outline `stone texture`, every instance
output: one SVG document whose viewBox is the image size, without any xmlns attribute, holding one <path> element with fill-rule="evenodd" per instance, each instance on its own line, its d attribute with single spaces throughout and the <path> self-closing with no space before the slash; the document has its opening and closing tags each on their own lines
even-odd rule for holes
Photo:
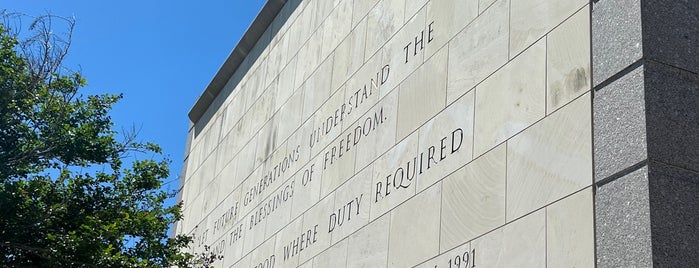
<svg viewBox="0 0 699 268">
<path fill-rule="evenodd" d="M 699 74 L 694 74 L 675 68 L 653 62 L 644 63 L 645 78 L 645 95 L 648 148 L 648 154 L 651 159 L 675 165 L 683 168 L 698 171 L 699 169 Z"/>
<path fill-rule="evenodd" d="M 453 249 L 452 249 L 437 256 L 415 267 L 418 268 L 449 267 L 450 263 L 453 267 L 473 267 L 473 260 L 470 243 L 466 243 Z"/>
<path fill-rule="evenodd" d="M 649 178 L 650 206 L 650 224 L 652 240 L 653 263 L 654 267 L 699 267 L 699 258 L 696 254 L 699 250 L 699 216 L 696 212 L 699 208 L 699 172 L 660 163 L 651 162 L 648 174 Z"/>
<path fill-rule="evenodd" d="M 285 141 L 292 133 L 298 129 L 301 124 L 301 119 L 302 115 L 298 111 L 302 110 L 303 100 L 303 91 L 297 91 L 292 95 L 284 105 L 280 107 L 279 111 L 275 116 L 277 124 L 277 138 L 281 141 Z"/>
<path fill-rule="evenodd" d="M 342 154 L 342 157 L 331 162 L 324 159 L 332 153 L 332 148 L 320 154 L 324 161 L 323 164 L 327 167 L 323 171 L 324 179 L 321 184 L 321 195 L 323 196 L 328 194 L 336 189 L 354 175 L 355 171 L 356 154 L 357 150 L 351 150 Z M 336 140 L 331 146 L 334 146 L 340 142 Z M 340 137 L 346 136 L 345 134 Z M 332 159 L 332 156 L 328 157 Z"/>
<path fill-rule="evenodd" d="M 301 169 L 302 170 L 293 176 L 296 183 L 294 198 L 292 205 L 292 218 L 294 218 L 301 215 L 320 200 L 320 190 L 322 179 L 322 157 L 316 157 Z"/>
<path fill-rule="evenodd" d="M 252 214 L 261 209 L 262 205 L 258 206 L 252 206 L 251 213 L 245 214 L 244 218 L 247 223 L 242 227 L 246 229 L 245 231 L 245 235 L 243 238 L 243 251 L 247 253 L 255 249 L 262 244 L 265 240 L 265 235 L 266 225 L 268 221 L 268 218 L 265 218 L 253 224 L 251 218 Z"/>
<path fill-rule="evenodd" d="M 406 4 L 405 11 L 405 21 L 407 21 L 414 16 L 417 12 L 423 8 L 428 1 L 429 0 L 405 0 L 405 6 Z"/>
<path fill-rule="evenodd" d="M 551 113 L 565 104 L 591 89 L 590 42 L 590 19 L 589 8 L 585 7 L 579 11 L 552 31 L 547 37 L 547 66 L 546 71 L 547 75 L 547 114 Z"/>
<path fill-rule="evenodd" d="M 294 83 L 296 66 L 297 64 L 297 59 L 295 56 L 281 71 L 278 77 L 279 82 L 279 87 L 277 91 L 277 97 L 275 101 L 275 110 L 279 110 L 281 107 L 294 92 L 297 92 Z"/>
<path fill-rule="evenodd" d="M 602 0 L 600 1 L 593 1 L 592 22 L 592 49 L 593 53 L 592 57 L 593 71 L 593 86 L 596 86 L 627 67 L 638 60 L 643 56 L 643 51 L 641 21 L 641 0 Z"/>
<path fill-rule="evenodd" d="M 546 72 L 546 43 L 541 40 L 476 87 L 474 139 L 474 155 L 478 156 L 528 127 L 545 116 Z"/>
<path fill-rule="evenodd" d="M 408 201 L 397 209 L 391 212 L 391 219 L 388 250 L 388 267 L 407 267 L 415 265 L 435 255 L 439 252 L 439 239 L 440 197 L 442 193 L 442 189 L 441 184 L 436 184 Z"/>
<path fill-rule="evenodd" d="M 340 268 L 347 267 L 347 240 L 345 239 L 332 246 L 325 251 L 320 254 L 313 259 L 313 267 L 325 267 Z"/>
<path fill-rule="evenodd" d="M 450 249 L 505 224 L 505 167 L 506 155 L 505 146 L 501 145 L 483 155 L 443 180 L 440 252 Z"/>
<path fill-rule="evenodd" d="M 597 267 L 652 267 L 651 234 L 649 192 L 648 169 L 646 166 L 606 184 L 598 186 L 595 197 L 595 219 Z"/>
<path fill-rule="evenodd" d="M 639 162 L 647 158 L 645 103 L 643 66 L 638 67 L 607 86 L 595 92 L 593 103 L 594 122 L 595 158 L 595 177 L 597 181 L 604 179 L 613 174 Z"/>
<path fill-rule="evenodd" d="M 250 253 L 250 261 L 253 267 L 265 267 L 270 266 L 272 261 L 272 257 L 270 257 L 274 255 L 274 241 L 275 240 L 271 239 L 261 245 Z M 276 255 L 275 257 L 275 263 L 276 261 Z"/>
<path fill-rule="evenodd" d="M 320 152 L 326 150 L 326 146 L 332 143 L 343 131 L 342 125 L 349 123 L 344 120 L 344 116 L 335 116 L 337 110 L 345 103 L 345 92 L 341 89 L 336 92 L 316 110 L 311 119 L 313 122 L 314 130 L 314 134 L 317 138 L 314 139 L 314 143 L 311 149 L 311 154 L 315 155 Z"/>
<path fill-rule="evenodd" d="M 360 21 L 366 17 L 369 12 L 379 1 L 380 0 L 354 0 L 353 3 L 353 13 L 352 26 L 355 27 Z"/>
<path fill-rule="evenodd" d="M 338 3 L 331 3 L 334 1 L 319 1 L 328 4 L 336 4 L 336 6 L 322 24 L 320 31 L 322 31 L 322 45 L 321 58 L 324 59 L 328 57 L 348 34 L 352 28 L 351 26 L 352 14 L 352 1 L 345 0 Z"/>
<path fill-rule="evenodd" d="M 389 239 L 390 214 L 386 214 L 372 222 L 353 234 L 349 237 L 348 260 L 348 267 L 363 268 L 377 268 L 386 267 L 387 263 Z"/>
<path fill-rule="evenodd" d="M 323 42 L 321 54 L 321 58 L 326 59 L 335 49 L 345 38 L 352 28 L 352 1 L 341 1 L 337 6 L 324 21 L 319 31 L 323 30 Z M 333 2 L 331 1 L 321 1 L 324 2 Z"/>
<path fill-rule="evenodd" d="M 641 10 L 643 33 L 643 53 L 645 57 L 698 74 L 699 74 L 699 32 L 699 15 L 699 2 L 691 0 L 653 0 L 653 1 L 641 1 Z"/>
<path fill-rule="evenodd" d="M 367 35 L 365 57 L 367 59 L 373 56 L 383 45 L 387 41 L 400 29 L 404 21 L 405 0 L 380 0 L 369 12 L 367 16 Z"/>
<path fill-rule="evenodd" d="M 366 20 L 363 20 L 357 27 L 353 29 L 337 47 L 334 53 L 333 71 L 332 80 L 332 88 L 335 89 L 339 88 L 349 78 L 364 64 L 364 50 L 366 38 Z M 373 64 L 368 66 L 375 67 Z"/>
<path fill-rule="evenodd" d="M 243 180 L 249 176 L 253 172 L 255 165 L 256 141 L 253 140 L 247 144 L 243 148 L 240 152 L 238 158 L 237 170 L 236 171 L 235 176 Z"/>
<path fill-rule="evenodd" d="M 404 170 L 408 162 L 412 163 L 413 157 L 417 154 L 418 136 L 416 132 L 405 139 L 392 148 L 373 163 L 373 180 L 372 184 L 374 188 L 373 193 L 379 192 L 381 194 L 372 194 L 371 205 L 371 219 L 374 219 L 389 211 L 411 197 L 416 193 L 416 183 L 419 179 L 419 175 L 414 172 L 408 176 L 403 173 L 397 171 L 398 167 Z M 377 189 L 379 184 L 382 189 Z"/>
<path fill-rule="evenodd" d="M 396 139 L 400 140 L 407 136 L 440 111 L 444 109 L 446 97 L 446 79 L 447 57 L 447 48 L 445 47 L 410 76 L 400 85 L 400 91 L 398 101 L 398 117 L 396 135 Z"/>
<path fill-rule="evenodd" d="M 511 19 L 510 24 L 511 28 L 509 57 L 513 58 L 522 51 L 535 42 L 563 21 L 589 2 L 585 0 L 560 0 L 556 1 L 546 0 L 512 0 L 511 11 Z"/>
<path fill-rule="evenodd" d="M 592 159 L 590 95 L 586 94 L 509 140 L 507 146 L 507 220 L 511 221 L 592 184 Z"/>
<path fill-rule="evenodd" d="M 357 174 L 335 191 L 335 199 L 334 212 L 336 216 L 332 226 L 332 243 L 335 243 L 345 238 L 359 229 L 369 223 L 369 218 L 372 184 L 372 168 L 369 166 Z"/>
<path fill-rule="evenodd" d="M 471 243 L 471 247 L 476 250 L 476 265 L 482 267 L 493 267 L 497 268 L 514 267 L 546 267 L 546 219 L 544 210 L 539 210 L 492 232 L 478 238 Z"/>
<path fill-rule="evenodd" d="M 267 209 L 272 211 L 266 216 L 269 220 L 265 226 L 265 239 L 270 238 L 284 227 L 290 223 L 293 218 L 291 218 L 293 192 L 296 185 L 294 181 L 291 181 L 283 184 L 273 192 L 271 194 L 268 198 L 263 201 L 265 205 L 269 204 L 270 208 Z M 278 201 L 277 197 L 282 200 Z"/>
<path fill-rule="evenodd" d="M 331 82 L 333 58 L 329 57 L 321 65 L 316 72 L 314 72 L 308 80 L 303 84 L 302 89 L 298 89 L 304 91 L 303 115 L 302 120 L 303 121 L 310 117 L 332 94 Z M 299 60 L 299 63 L 309 61 L 307 60 Z M 299 73 L 302 69 L 300 66 L 296 73 Z"/>
<path fill-rule="evenodd" d="M 478 0 L 453 1 L 451 0 L 431 0 L 427 7 L 427 25 L 432 24 L 433 32 L 433 40 L 430 45 L 426 47 L 425 59 L 427 59 L 439 50 L 469 23 L 475 19 L 478 13 Z"/>
<path fill-rule="evenodd" d="M 299 255 L 294 253 L 291 243 L 298 238 L 299 235 L 305 231 L 302 228 L 303 218 L 299 217 L 283 228 L 274 238 L 276 247 L 275 252 L 276 261 L 274 267 L 287 268 L 294 268 L 298 266 Z"/>
<path fill-rule="evenodd" d="M 454 148 L 449 148 L 449 153 L 453 149 L 459 148 L 445 159 L 437 164 L 439 168 L 433 168 L 425 170 L 420 176 L 418 183 L 418 191 L 425 189 L 461 167 L 472 160 L 473 156 L 473 144 L 474 96 L 473 92 L 469 92 L 442 111 L 432 119 L 423 125 L 419 130 L 419 152 L 429 152 L 431 146 L 441 149 L 442 144 L 452 143 L 451 147 L 457 146 Z M 451 141 L 453 133 L 461 133 L 454 135 L 455 139 L 462 138 L 460 145 L 457 145 L 457 140 Z M 459 128 L 462 132 L 455 132 Z"/>
<path fill-rule="evenodd" d="M 322 34 L 320 31 L 316 31 L 299 51 L 297 56 L 299 59 L 297 62 L 297 68 L 295 72 L 295 87 L 301 86 L 316 70 L 322 61 L 321 47 L 322 43 Z M 322 78 L 330 80 L 329 74 L 326 78 Z M 322 88 L 331 91 L 329 87 Z M 330 59 L 325 59 L 326 63 Z M 322 68 L 327 70 L 329 68 Z M 332 66 L 331 62 L 330 66 Z"/>
<path fill-rule="evenodd" d="M 398 91 L 394 91 L 383 99 L 359 119 L 355 124 L 351 125 L 350 129 L 354 131 L 359 125 L 364 126 L 369 118 L 373 119 L 383 114 L 384 120 L 382 124 L 376 126 L 376 129 L 366 135 L 361 134 L 360 142 L 356 145 L 357 153 L 360 157 L 357 158 L 355 170 L 360 170 L 372 162 L 394 146 L 397 142 L 395 138 L 397 119 Z"/>
<path fill-rule="evenodd" d="M 386 104 L 387 100 L 380 97 L 380 91 L 382 87 L 380 76 L 382 67 L 380 54 L 368 59 L 362 67 L 359 60 L 361 68 L 354 73 L 346 82 L 345 96 L 344 98 L 351 110 L 347 113 L 345 121 L 345 129 L 365 115 L 365 113 L 374 108 L 374 105 L 380 101 Z M 358 102 L 355 100 L 361 96 L 362 101 Z M 388 80 L 392 79 L 389 72 Z M 350 98 L 352 101 L 351 105 L 349 102 Z"/>
<path fill-rule="evenodd" d="M 334 193 L 325 197 L 311 208 L 307 212 L 303 214 L 303 230 L 317 230 L 317 233 L 315 237 L 316 241 L 299 253 L 299 262 L 303 263 L 311 259 L 315 256 L 329 247 L 331 242 L 330 232 L 329 234 L 326 229 L 327 217 L 333 211 L 334 199 Z"/>
<path fill-rule="evenodd" d="M 454 38 L 449 44 L 447 103 L 451 103 L 470 90 L 498 68 L 508 62 L 509 14 L 509 0 L 498 0 L 494 5 L 476 19 L 458 34 Z"/>
<path fill-rule="evenodd" d="M 479 15 L 481 13 L 491 6 L 495 1 L 496 0 L 478 0 L 478 11 Z"/>
<path fill-rule="evenodd" d="M 404 81 L 408 76 L 412 77 L 412 73 L 421 66 L 424 60 L 424 49 L 419 48 L 430 46 L 428 33 L 425 30 L 426 9 L 424 8 L 404 24 L 386 43 L 380 51 L 375 54 L 381 54 L 381 66 L 390 65 L 390 70 L 388 79 L 381 86 L 381 97 L 384 97 L 392 91 L 397 89 L 398 85 Z M 419 40 L 423 40 L 421 44 Z M 419 45 L 415 45 L 416 41 Z"/>
<path fill-rule="evenodd" d="M 546 208 L 547 225 L 547 267 L 594 267 L 595 263 L 595 259 L 594 216 L 592 189 L 590 186 L 584 190 L 563 199 L 551 205 Z"/>
</svg>

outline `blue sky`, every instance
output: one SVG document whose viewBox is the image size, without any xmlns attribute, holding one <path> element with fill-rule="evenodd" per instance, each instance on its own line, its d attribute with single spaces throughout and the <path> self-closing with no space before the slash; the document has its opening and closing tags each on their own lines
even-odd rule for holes
<svg viewBox="0 0 699 268">
<path fill-rule="evenodd" d="M 161 145 L 165 154 L 172 159 L 170 182 L 165 188 L 177 189 L 176 177 L 180 174 L 189 123 L 187 113 L 219 68 L 266 1 L 261 0 L 211 1 L 136 1 L 130 0 L 112 1 L 0 0 L 0 9 L 32 15 L 52 14 L 67 17 L 75 17 L 76 23 L 70 53 L 64 63 L 69 69 L 81 71 L 88 81 L 88 86 L 83 89 L 83 94 L 124 93 L 124 98 L 114 109 L 112 115 L 117 130 L 134 126 L 140 130 L 139 136 L 142 141 L 152 141 Z"/>
</svg>

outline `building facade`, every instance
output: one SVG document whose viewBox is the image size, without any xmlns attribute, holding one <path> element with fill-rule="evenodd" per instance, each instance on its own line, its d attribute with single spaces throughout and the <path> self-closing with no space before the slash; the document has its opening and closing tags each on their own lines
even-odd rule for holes
<svg viewBox="0 0 699 268">
<path fill-rule="evenodd" d="M 215 267 L 616 267 L 699 267 L 699 94 L 699 2 L 688 0 L 458 0 L 282 0 L 269 1 L 191 110 L 191 123 L 179 197 L 184 203 L 184 219 L 175 225 L 175 233 L 194 235 L 193 252 L 211 251 L 223 257 Z"/>
</svg>

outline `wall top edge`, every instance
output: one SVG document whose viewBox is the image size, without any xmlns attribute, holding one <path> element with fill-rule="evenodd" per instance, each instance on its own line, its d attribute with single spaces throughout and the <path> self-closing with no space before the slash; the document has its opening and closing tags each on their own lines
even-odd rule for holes
<svg viewBox="0 0 699 268">
<path fill-rule="evenodd" d="M 214 76 L 212 80 L 198 98 L 188 114 L 189 119 L 193 123 L 198 122 L 226 84 L 228 80 L 238 68 L 246 57 L 248 53 L 262 36 L 265 31 L 272 23 L 277 14 L 281 11 L 287 0 L 268 0 L 244 34 L 239 40 L 237 44 Z"/>
</svg>

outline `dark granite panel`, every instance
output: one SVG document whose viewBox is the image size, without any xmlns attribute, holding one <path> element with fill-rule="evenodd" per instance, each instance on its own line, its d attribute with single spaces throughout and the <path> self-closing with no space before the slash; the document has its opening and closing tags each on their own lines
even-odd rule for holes
<svg viewBox="0 0 699 268">
<path fill-rule="evenodd" d="M 643 56 L 640 0 L 601 0 L 593 3 L 591 28 L 592 26 L 593 76 L 593 87 L 599 84 L 638 60 Z"/>
<path fill-rule="evenodd" d="M 597 190 L 595 196 L 595 209 L 597 264 L 599 268 L 634 267 L 651 267 L 652 260 L 650 215 L 648 193 L 648 170 L 646 165 L 642 168 L 601 186 Z"/>
<path fill-rule="evenodd" d="M 645 71 L 645 93 L 648 153 L 650 159 L 656 160 L 692 170 L 699 171 L 699 75 L 665 65 L 649 61 L 644 65 Z"/>
<path fill-rule="evenodd" d="M 593 109 L 594 123 L 593 127 L 594 137 L 595 180 L 599 181 L 647 158 L 646 139 L 646 124 L 644 104 L 644 86 L 643 65 L 634 70 L 603 88 L 595 92 L 593 100 Z"/>
<path fill-rule="evenodd" d="M 649 171 L 650 200 L 653 261 L 655 267 L 699 267 L 699 173 L 656 162 L 651 162 Z"/>
<path fill-rule="evenodd" d="M 643 51 L 644 57 L 658 61 L 690 71 L 699 74 L 699 1 L 695 0 L 643 0 L 641 7 L 643 20 L 642 24 L 643 30 Z"/>
</svg>

